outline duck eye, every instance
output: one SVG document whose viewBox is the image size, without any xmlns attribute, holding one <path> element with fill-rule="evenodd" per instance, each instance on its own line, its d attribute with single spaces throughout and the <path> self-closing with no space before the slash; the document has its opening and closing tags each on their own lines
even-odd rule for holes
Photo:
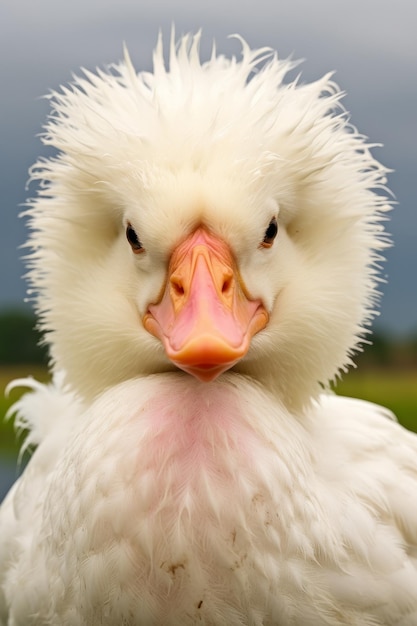
<svg viewBox="0 0 417 626">
<path fill-rule="evenodd" d="M 261 246 L 265 248 L 270 248 L 273 244 L 273 243 L 278 231 L 278 226 L 277 221 L 275 217 L 273 217 L 270 222 L 267 229 L 266 229 L 264 237 Z"/>
<path fill-rule="evenodd" d="M 136 254 L 138 254 L 144 251 L 144 249 L 135 231 L 129 222 L 127 225 L 126 232 L 126 236 L 129 243 L 131 247 L 133 252 Z"/>
</svg>

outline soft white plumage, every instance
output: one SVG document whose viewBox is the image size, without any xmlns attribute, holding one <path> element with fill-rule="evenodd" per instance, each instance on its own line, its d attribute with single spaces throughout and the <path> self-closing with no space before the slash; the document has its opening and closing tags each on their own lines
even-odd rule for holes
<svg viewBox="0 0 417 626">
<path fill-rule="evenodd" d="M 265 49 L 252 51 L 243 41 L 241 61 L 215 56 L 200 64 L 197 35 L 171 45 L 169 69 L 164 66 L 161 40 L 155 52 L 153 73 L 136 74 L 127 55 L 118 68 L 77 79 L 73 86 L 51 96 L 53 110 L 43 141 L 59 150 L 59 157 L 37 163 L 31 175 L 44 182 L 29 211 L 32 226 L 29 280 L 37 294 L 36 305 L 49 345 L 56 382 L 48 388 L 37 384 L 15 407 L 37 448 L 22 478 L 14 486 L 0 512 L 0 619 L 5 624 L 248 625 L 384 625 L 411 626 L 417 623 L 417 441 L 378 406 L 321 393 L 347 365 L 375 309 L 378 254 L 386 246 L 380 217 L 390 206 L 383 194 L 386 170 L 374 160 L 363 137 L 350 127 L 339 104 L 341 94 L 328 76 L 310 85 L 282 82 L 291 65 Z M 189 298 L 186 273 L 192 265 L 191 293 L 198 276 L 212 276 L 219 302 L 237 301 L 252 325 L 250 347 L 227 347 L 228 363 L 216 334 L 210 344 L 197 337 L 205 358 L 178 351 L 164 316 L 182 315 L 183 300 Z M 205 383 L 214 365 L 226 371 Z M 203 299 L 202 316 L 212 306 Z"/>
</svg>

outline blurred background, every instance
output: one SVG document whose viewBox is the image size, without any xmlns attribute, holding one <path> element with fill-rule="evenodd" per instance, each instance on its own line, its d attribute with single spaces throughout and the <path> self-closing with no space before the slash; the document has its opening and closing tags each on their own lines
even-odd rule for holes
<svg viewBox="0 0 417 626">
<path fill-rule="evenodd" d="M 11 378 L 32 374 L 45 380 L 45 353 L 38 347 L 33 315 L 25 297 L 21 244 L 26 240 L 25 223 L 18 215 L 25 200 L 36 193 L 32 184 L 27 187 L 28 169 L 38 156 L 46 153 L 38 137 L 48 112 L 48 103 L 42 96 L 68 82 L 81 66 L 92 69 L 120 61 L 125 42 L 137 70 L 151 69 L 152 52 L 160 29 L 168 41 L 173 23 L 178 35 L 202 28 L 201 56 L 208 58 L 214 38 L 221 53 L 239 55 L 240 45 L 227 36 L 239 32 L 252 47 L 269 46 L 278 51 L 279 56 L 306 60 L 300 67 L 303 81 L 311 81 L 334 69 L 336 82 L 347 92 L 343 105 L 350 111 L 353 124 L 373 143 L 384 145 L 374 149 L 375 156 L 392 170 L 388 183 L 397 203 L 387 225 L 395 244 L 388 252 L 383 274 L 381 314 L 374 323 L 374 340 L 356 360 L 358 366 L 337 385 L 337 392 L 369 399 L 390 407 L 408 428 L 417 430 L 417 209 L 416 204 L 417 146 L 417 5 L 414 0 L 350 0 L 349 4 L 336 0 L 259 0 L 245 3 L 240 0 L 76 0 L 64 3 L 53 0 L 2 0 L 0 6 L 0 135 L 1 139 L 0 198 L 0 415 L 19 395 L 13 391 L 9 399 L 3 399 L 3 388 Z M 17 441 L 11 423 L 4 423 L 0 416 L 0 500 L 16 475 Z"/>
</svg>

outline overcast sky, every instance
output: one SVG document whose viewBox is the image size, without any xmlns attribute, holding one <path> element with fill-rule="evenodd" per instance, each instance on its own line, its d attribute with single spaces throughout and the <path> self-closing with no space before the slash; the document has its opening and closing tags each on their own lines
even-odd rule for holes
<svg viewBox="0 0 417 626">
<path fill-rule="evenodd" d="M 417 4 L 415 0 L 284 0 L 259 0 L 248 2 L 241 0 L 171 0 L 0 0 L 0 123 L 1 155 L 0 180 L 1 203 L 0 214 L 0 308 L 22 302 L 24 295 L 23 269 L 17 248 L 25 239 L 24 223 L 17 218 L 18 207 L 34 189 L 25 190 L 28 168 L 43 151 L 38 136 L 48 111 L 48 105 L 40 96 L 66 82 L 82 66 L 92 69 L 121 59 L 123 41 L 127 44 L 137 70 L 150 68 L 152 52 L 160 27 L 167 37 L 174 22 L 178 34 L 203 28 L 202 55 L 207 55 L 214 37 L 221 51 L 238 53 L 239 46 L 226 38 L 230 34 L 238 32 L 254 47 L 269 45 L 278 51 L 279 56 L 305 59 L 302 68 L 303 81 L 314 80 L 330 70 L 335 70 L 335 80 L 348 93 L 343 103 L 351 113 L 353 124 L 373 142 L 385 144 L 375 152 L 378 159 L 396 171 L 390 176 L 389 183 L 398 203 L 388 227 L 395 241 L 384 270 L 388 278 L 378 326 L 402 334 L 417 331 L 417 204 L 416 200 L 417 158 Z"/>
</svg>

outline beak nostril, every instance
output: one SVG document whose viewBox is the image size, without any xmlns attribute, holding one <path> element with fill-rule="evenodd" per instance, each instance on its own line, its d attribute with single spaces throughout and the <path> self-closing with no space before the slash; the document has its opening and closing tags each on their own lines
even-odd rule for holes
<svg viewBox="0 0 417 626">
<path fill-rule="evenodd" d="M 179 296 L 180 296 L 184 295 L 184 289 L 181 283 L 178 281 L 174 279 L 171 279 L 171 285 L 175 294 Z"/>
<path fill-rule="evenodd" d="M 230 291 L 232 283 L 232 277 L 228 276 L 224 281 L 222 287 L 222 291 L 221 289 L 222 294 L 226 294 Z"/>
</svg>

